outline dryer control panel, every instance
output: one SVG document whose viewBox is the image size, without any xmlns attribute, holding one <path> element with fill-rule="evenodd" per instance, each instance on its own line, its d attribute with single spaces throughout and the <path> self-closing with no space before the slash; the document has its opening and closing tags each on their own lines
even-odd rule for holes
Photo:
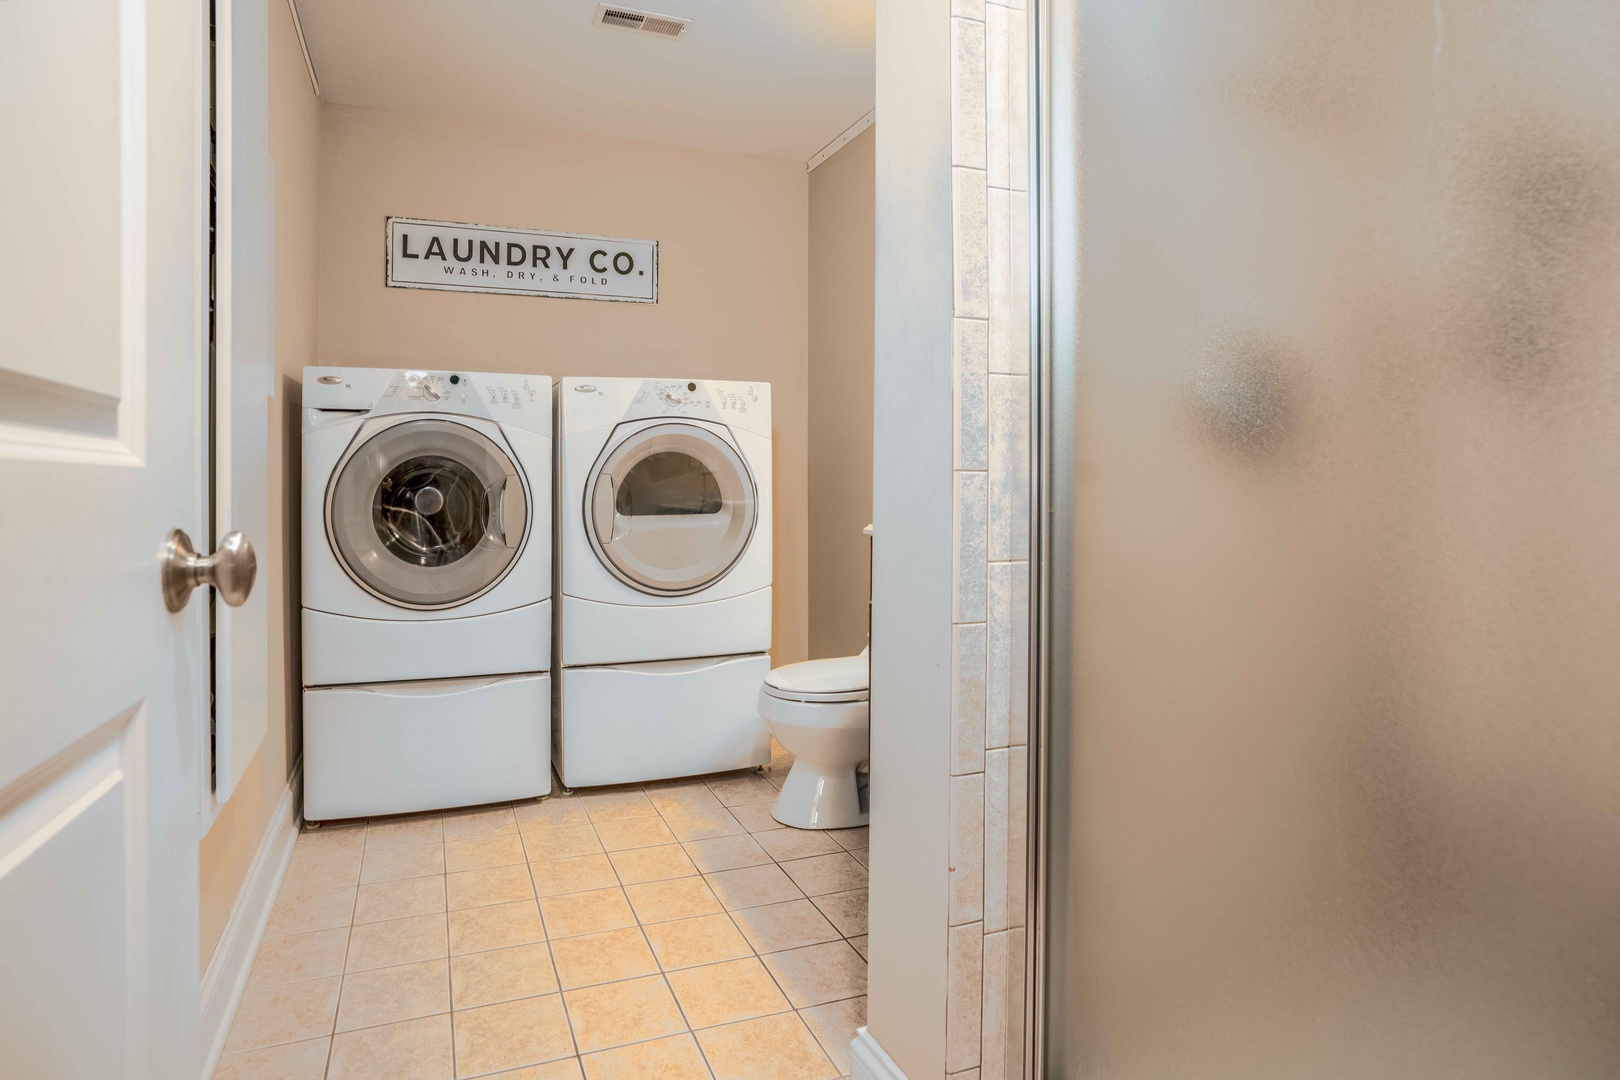
<svg viewBox="0 0 1620 1080">
<path fill-rule="evenodd" d="M 566 438 L 588 431 L 632 421 L 668 418 L 689 419 L 749 431 L 767 438 L 771 437 L 771 384 L 765 381 L 733 381 L 662 378 L 656 379 L 564 377 L 556 387 L 561 400 L 559 437 Z"/>
<path fill-rule="evenodd" d="M 713 419 L 716 411 L 714 402 L 703 385 L 694 381 L 664 380 L 646 380 L 632 399 L 633 413 L 638 416 L 670 414 Z"/>
<path fill-rule="evenodd" d="M 708 383 L 692 381 L 664 380 L 645 380 L 632 399 L 630 408 L 625 415 L 624 419 L 639 419 L 665 415 L 675 415 L 735 424 L 752 411 L 757 416 L 764 414 L 768 425 L 768 399 L 762 399 L 757 385 L 742 383 Z M 767 384 L 758 384 L 768 392 Z"/>
<path fill-rule="evenodd" d="M 750 406 L 757 413 L 767 409 L 769 405 L 763 405 L 757 389 L 753 384 L 721 384 L 721 388 L 729 385 L 732 389 L 718 388 L 713 392 L 721 412 L 741 415 L 749 414 Z"/>
</svg>

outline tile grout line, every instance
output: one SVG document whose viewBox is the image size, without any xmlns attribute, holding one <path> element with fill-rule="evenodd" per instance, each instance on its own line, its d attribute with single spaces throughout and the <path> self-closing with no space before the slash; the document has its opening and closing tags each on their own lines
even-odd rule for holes
<svg viewBox="0 0 1620 1080">
<path fill-rule="evenodd" d="M 782 986 L 781 981 L 777 976 L 763 960 L 763 955 L 759 951 L 747 934 L 743 932 L 741 927 L 738 925 L 735 911 L 744 909 L 734 909 L 726 906 L 725 901 L 721 901 L 722 912 L 727 916 L 728 920 L 750 950 L 751 957 L 760 968 L 765 971 L 775 987 L 789 1007 L 787 1011 L 792 1011 L 800 1023 L 805 1025 L 806 1029 L 810 1031 L 813 1039 L 816 1038 L 813 1029 L 809 1029 L 802 1016 L 787 993 L 786 987 Z M 702 1041 L 696 1037 L 695 1030 L 692 1035 L 707 1066 L 713 1075 L 713 1063 L 709 1061 L 707 1053 L 703 1048 Z M 776 859 L 775 855 L 763 846 L 759 844 L 757 840 L 753 840 L 753 843 L 762 850 L 771 861 L 771 865 L 781 866 Z M 715 795 L 711 786 L 710 794 L 720 801 L 722 807 L 731 817 L 736 818 L 731 812 L 729 807 Z M 699 873 L 712 893 L 714 887 L 708 881 L 707 875 L 699 868 Z M 742 835 L 747 835 L 752 841 L 754 834 L 750 832 L 746 832 Z M 664 971 L 666 983 L 668 979 L 668 972 L 666 968 Z M 747 1022 L 747 1019 L 759 1019 L 762 1017 L 752 1017 L 739 1022 Z M 663 969 L 662 960 L 658 960 L 660 968 Z M 820 1040 L 816 1039 L 817 1044 L 820 1048 Z M 690 853 L 687 853 L 688 858 L 690 861 Z M 781 1015 L 779 1014 L 763 1014 L 766 1015 Z M 677 1003 L 679 1006 L 679 999 L 677 995 Z M 667 819 L 664 824 L 668 827 Z M 662 810 L 658 810 L 661 816 Z M 824 1055 L 826 1050 L 822 1048 Z M 829 1063 L 831 1063 L 830 1055 L 829 1057 Z M 685 853 L 684 845 L 682 849 Z M 689 1017 L 687 1022 L 690 1023 Z"/>
<path fill-rule="evenodd" d="M 628 894 L 616 863 L 612 860 L 611 855 L 603 851 L 610 868 L 619 884 L 619 890 L 624 897 L 633 917 L 636 921 L 635 925 L 658 970 L 658 974 L 666 991 L 674 1002 L 685 1026 L 685 1033 L 692 1037 L 694 1044 L 698 1046 L 700 1055 L 702 1055 L 701 1043 L 697 1039 L 685 1010 L 668 979 L 668 975 L 657 955 L 652 949 L 650 940 L 646 936 L 645 926 L 640 913 L 629 899 Z M 667 830 L 668 826 L 664 820 L 661 813 L 649 798 L 647 803 L 653 808 L 654 813 Z M 598 840 L 601 844 L 601 838 L 595 827 L 596 823 L 592 819 L 591 827 Z M 581 1054 L 580 1061 L 582 1073 L 584 1068 L 583 1059 L 583 1054 Z M 705 1067 L 710 1069 L 712 1079 L 712 1069 L 704 1057 Z M 644 787 L 642 791 L 643 797 L 646 797 Z M 586 809 L 587 818 L 590 810 Z M 566 1007 L 566 997 L 564 1001 Z"/>
<path fill-rule="evenodd" d="M 327 1052 L 327 1063 L 322 1075 L 330 1071 L 337 1033 L 336 1028 L 337 1019 L 342 1010 L 343 992 L 347 982 L 349 953 L 352 948 L 354 916 L 358 909 L 359 887 L 357 882 L 354 907 L 351 909 L 350 922 L 345 938 L 344 958 L 341 967 L 337 1000 L 333 1009 L 332 1028 L 328 1035 Z M 361 861 L 358 876 L 364 876 L 364 856 L 366 841 L 369 834 L 369 823 L 361 830 Z"/>
<path fill-rule="evenodd" d="M 788 1002 L 790 1009 L 798 1020 L 811 1035 L 814 1042 L 827 1059 L 829 1065 L 842 1075 L 842 1070 L 839 1070 L 831 1055 L 827 1050 L 820 1038 L 810 1026 L 804 1017 L 802 1009 L 794 1003 L 792 999 L 789 995 L 786 987 L 782 985 L 782 981 L 770 967 L 770 966 L 764 963 L 764 957 L 769 954 L 760 952 L 758 948 L 747 934 L 742 932 L 741 928 L 737 923 L 737 918 L 735 912 L 739 910 L 749 910 L 745 908 L 732 909 L 727 908 L 726 913 L 753 954 L 754 958 L 767 973 L 771 978 L 778 990 Z M 775 854 L 754 838 L 757 834 L 750 832 L 745 833 L 753 842 L 758 847 L 762 850 L 771 861 L 771 864 L 776 866 L 781 869 L 781 860 L 778 860 Z M 788 875 L 790 881 L 793 881 L 794 887 L 800 891 L 800 898 L 808 900 L 815 909 L 819 912 L 819 906 L 814 904 L 814 899 L 803 893 L 803 889 L 799 887 L 797 882 Z M 841 844 L 839 845 L 840 850 L 845 850 Z M 795 901 L 784 901 L 789 904 Z M 838 843 L 835 837 L 833 843 Z M 863 964 L 866 959 L 862 956 Z M 756 905 L 759 906 L 772 906 L 770 905 Z M 825 918 L 825 913 L 822 913 L 822 917 Z M 821 1003 L 824 1004 L 830 1004 L 831 1002 Z M 842 930 L 838 931 L 842 936 Z M 793 951 L 791 950 L 779 950 L 782 951 Z M 839 930 L 835 925 L 834 929 Z M 842 1000 L 852 1000 L 850 999 L 839 999 Z M 785 869 L 782 873 L 786 874 Z M 699 1044 L 701 1050 L 701 1041 Z M 850 946 L 852 950 L 854 946 Z"/>
<path fill-rule="evenodd" d="M 765 970 L 775 986 L 776 982 L 774 977 L 765 966 L 754 951 L 752 944 L 738 926 L 732 912 L 718 896 L 714 894 L 713 887 L 700 867 L 698 867 L 696 861 L 691 859 L 691 854 L 686 849 L 683 843 L 677 839 L 677 843 L 682 843 L 681 850 L 698 873 L 699 879 L 703 881 L 710 894 L 715 896 L 716 902 L 720 904 L 722 914 L 724 914 L 734 930 L 749 948 L 753 959 Z M 654 958 L 659 967 L 664 980 L 682 1013 L 687 1020 L 691 1035 L 705 1066 L 709 1070 L 711 1078 L 715 1076 L 714 1066 L 703 1045 L 702 1040 L 698 1038 L 696 1029 L 690 1029 L 690 1017 L 686 1015 L 685 1007 L 680 1003 L 679 996 L 675 994 L 673 986 L 669 981 L 669 970 L 665 967 L 662 959 L 658 957 L 655 952 Z M 729 809 L 714 793 L 705 780 L 703 785 L 711 797 L 720 805 L 722 810 L 735 820 L 735 816 L 730 813 Z M 654 803 L 654 808 L 665 827 L 675 836 L 674 830 L 665 816 L 663 810 Z M 785 992 L 778 985 L 778 992 L 783 994 L 784 1000 L 787 1000 Z M 700 967 L 709 965 L 694 965 L 694 967 Z M 639 911 L 637 915 L 639 921 Z"/>
<path fill-rule="evenodd" d="M 529 858 L 528 845 L 523 839 L 522 824 L 517 819 L 515 802 L 511 807 L 519 841 L 519 845 L 524 855 L 524 867 L 530 883 L 531 893 L 535 903 L 537 916 L 540 920 L 542 931 L 546 936 L 546 960 L 551 972 L 553 984 L 557 986 L 558 997 L 569 1032 L 570 1041 L 583 1074 L 583 1063 L 571 1015 L 568 1010 L 566 998 L 562 996 L 562 981 L 557 969 L 548 928 L 545 923 L 543 911 L 539 903 L 539 887 L 534 877 L 533 864 Z M 454 1007 L 454 990 L 452 973 L 452 1007 Z M 541 805 L 544 799 L 532 804 Z"/>
<path fill-rule="evenodd" d="M 346 979 L 348 970 L 348 953 L 351 946 L 358 906 L 360 886 L 358 878 L 364 875 L 364 855 L 369 829 L 369 821 L 362 824 L 360 828 L 360 844 L 361 864 L 356 874 L 355 899 L 351 908 L 345 943 L 345 952 L 343 966 L 343 978 Z M 330 1076 L 336 1045 L 336 1018 L 342 1007 L 342 994 L 343 982 L 340 980 L 338 1001 L 333 1014 L 333 1031 L 326 1041 L 326 1059 L 322 1069 L 323 1080 Z"/>
<path fill-rule="evenodd" d="M 446 950 L 445 967 L 447 998 L 449 1007 L 448 1018 L 450 1034 L 450 1060 L 452 1076 L 460 1078 L 460 1067 L 456 1051 L 456 1031 L 452 966 L 451 962 L 448 899 L 448 859 L 445 860 L 446 871 L 442 880 L 445 893 L 445 936 Z"/>
<path fill-rule="evenodd" d="M 781 981 L 763 960 L 763 955 L 758 950 L 749 936 L 744 932 L 738 922 L 734 911 L 742 909 L 732 909 L 728 907 L 721 901 L 722 910 L 727 917 L 734 929 L 742 939 L 750 951 L 753 960 L 764 970 L 777 988 L 778 991 L 788 1003 L 801 1024 L 805 1023 L 800 1015 L 799 1017 L 796 1009 L 793 1005 L 792 999 L 788 995 L 785 987 L 781 986 Z M 744 835 L 747 835 L 756 847 L 765 852 L 766 856 L 772 860 L 772 864 L 775 865 L 775 859 L 769 850 L 760 845 L 757 840 L 753 840 L 754 833 L 745 831 Z M 712 1076 L 714 1072 L 712 1062 L 709 1061 L 707 1053 L 703 1048 L 701 1040 L 696 1038 L 694 1033 L 694 1040 L 697 1042 L 700 1052 L 703 1056 L 706 1064 L 710 1069 Z M 735 819 L 735 815 L 730 813 L 729 808 L 726 808 L 726 812 Z M 812 1038 L 814 1038 L 814 1032 L 811 1030 Z M 712 787 L 709 792 L 713 795 Z M 808 1031 L 808 1025 L 805 1025 Z M 710 888 L 712 892 L 712 886 Z"/>
</svg>

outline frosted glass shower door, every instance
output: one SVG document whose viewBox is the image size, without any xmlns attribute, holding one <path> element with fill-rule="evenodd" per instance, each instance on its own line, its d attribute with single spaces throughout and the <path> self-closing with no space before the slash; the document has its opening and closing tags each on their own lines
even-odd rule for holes
<svg viewBox="0 0 1620 1080">
<path fill-rule="evenodd" d="M 1045 386 L 1051 523 L 1042 1036 L 1046 1076 L 1091 1080 L 1570 1079 L 1620 1076 L 1620 3 L 1057 0 L 1046 12 L 1044 225 L 1050 346 Z"/>
</svg>

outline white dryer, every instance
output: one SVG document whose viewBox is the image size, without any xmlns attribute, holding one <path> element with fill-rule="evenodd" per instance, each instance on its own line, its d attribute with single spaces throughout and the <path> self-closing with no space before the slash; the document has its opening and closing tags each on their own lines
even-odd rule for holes
<svg viewBox="0 0 1620 1080">
<path fill-rule="evenodd" d="M 752 704 L 770 664 L 772 571 L 771 420 L 769 383 L 567 377 L 558 384 L 558 541 L 560 576 L 557 636 L 558 712 L 555 730 L 557 771 L 568 786 L 591 786 L 735 769 L 769 761 L 769 733 Z"/>
<path fill-rule="evenodd" d="M 406 812 L 538 796 L 550 791 L 549 741 L 552 565 L 552 385 L 547 377 L 472 372 L 306 367 L 303 386 L 302 615 L 305 818 L 319 820 Z"/>
</svg>

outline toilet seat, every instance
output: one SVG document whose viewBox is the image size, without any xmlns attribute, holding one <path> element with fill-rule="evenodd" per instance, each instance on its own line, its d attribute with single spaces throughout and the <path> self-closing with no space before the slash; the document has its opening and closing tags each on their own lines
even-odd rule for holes
<svg viewBox="0 0 1620 1080">
<path fill-rule="evenodd" d="M 863 655 L 819 659 L 790 664 L 772 670 L 765 679 L 763 693 L 779 700 L 813 703 L 837 703 L 867 701 L 869 694 L 869 657 Z"/>
</svg>

